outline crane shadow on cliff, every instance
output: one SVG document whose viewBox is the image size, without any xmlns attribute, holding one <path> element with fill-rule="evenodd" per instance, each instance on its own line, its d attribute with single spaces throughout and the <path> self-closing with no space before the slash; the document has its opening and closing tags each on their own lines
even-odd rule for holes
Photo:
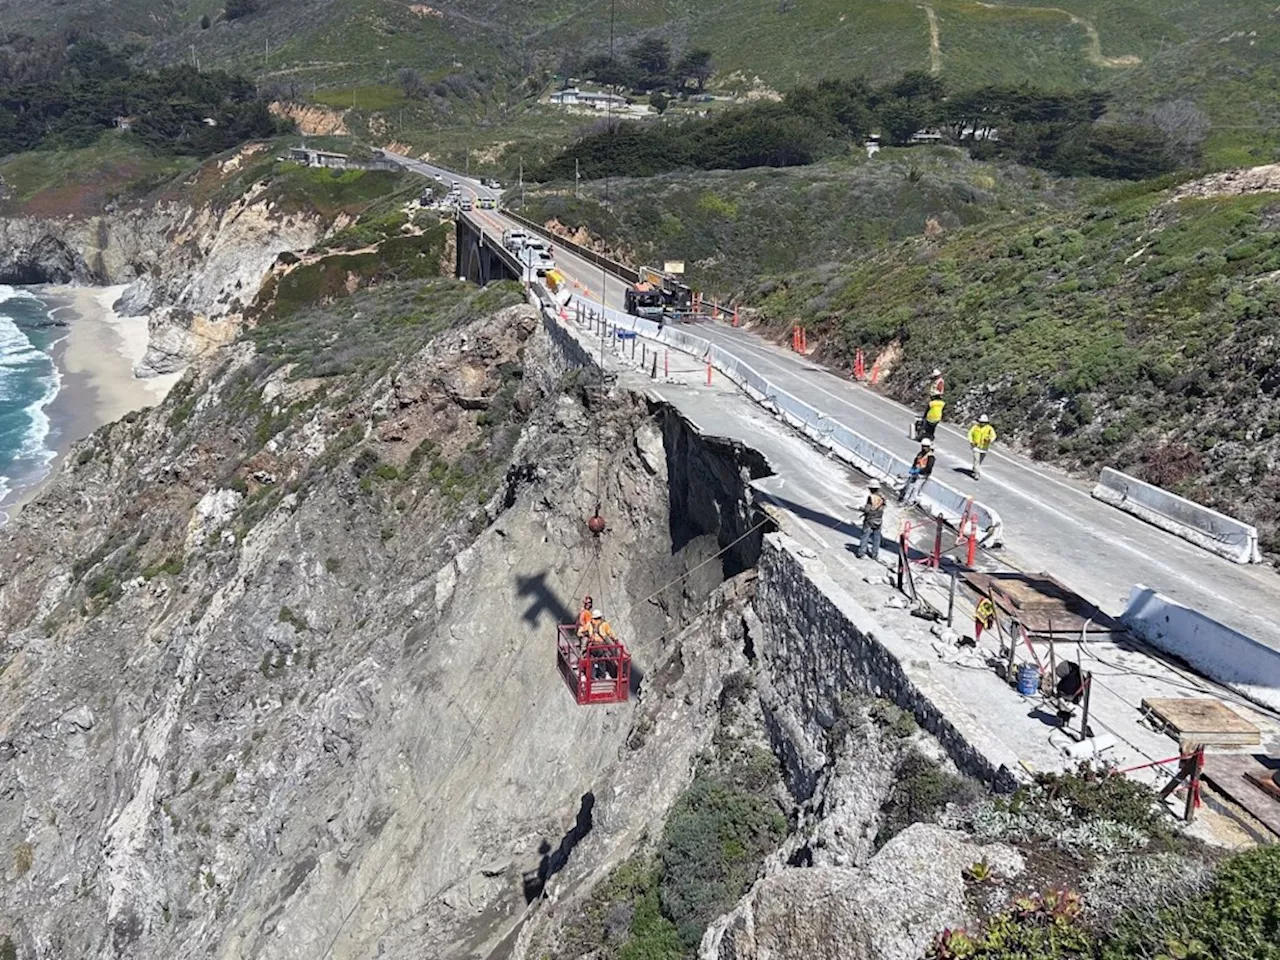
<svg viewBox="0 0 1280 960">
<path fill-rule="evenodd" d="M 522 619 L 532 627 L 539 628 L 544 627 L 543 618 L 544 614 L 550 614 L 553 619 L 551 625 L 575 623 L 577 615 L 556 593 L 547 583 L 548 571 L 543 571 L 539 574 L 518 577 L 516 581 L 518 596 L 529 599 L 529 603 L 522 615 Z"/>
</svg>

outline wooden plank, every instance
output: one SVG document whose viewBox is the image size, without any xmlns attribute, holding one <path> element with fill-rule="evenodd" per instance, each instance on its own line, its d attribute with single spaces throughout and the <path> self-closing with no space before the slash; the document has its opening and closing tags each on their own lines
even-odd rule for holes
<svg viewBox="0 0 1280 960">
<path fill-rule="evenodd" d="M 1184 750 L 1199 745 L 1256 745 L 1261 743 L 1261 734 L 1257 727 L 1238 715 L 1219 700 L 1206 698 L 1151 698 L 1142 700 L 1144 713 L 1154 719 L 1178 739 Z"/>
<path fill-rule="evenodd" d="M 1242 808 L 1280 839 L 1280 800 L 1259 788 L 1258 782 L 1269 779 L 1273 771 L 1271 765 L 1278 761 L 1247 753 L 1208 753 L 1206 757 L 1203 776 L 1212 787 Z"/>
</svg>

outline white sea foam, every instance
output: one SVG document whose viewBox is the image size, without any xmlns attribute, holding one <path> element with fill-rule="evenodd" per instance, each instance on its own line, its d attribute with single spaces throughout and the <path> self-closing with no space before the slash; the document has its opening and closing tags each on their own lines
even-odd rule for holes
<svg viewBox="0 0 1280 960">
<path fill-rule="evenodd" d="M 14 381 L 34 363 L 47 364 L 48 372 L 39 377 L 43 390 L 39 396 L 30 399 L 23 411 L 29 422 L 18 448 L 11 453 L 12 462 L 21 464 L 24 482 L 39 482 L 56 456 L 56 451 L 46 445 L 52 426 L 45 409 L 57 396 L 61 387 L 61 374 L 50 356 L 36 347 L 10 317 L 0 314 L 0 400 L 18 399 L 6 381 Z M 0 303 L 15 299 L 39 299 L 28 293 L 0 284 Z M 14 477 L 0 474 L 0 503 L 14 492 Z M 0 525 L 8 519 L 7 511 L 0 510 Z"/>
<path fill-rule="evenodd" d="M 0 284 L 0 304 L 13 299 L 37 299 L 33 294 L 26 290 L 21 289 L 17 289 L 11 286 Z"/>
</svg>

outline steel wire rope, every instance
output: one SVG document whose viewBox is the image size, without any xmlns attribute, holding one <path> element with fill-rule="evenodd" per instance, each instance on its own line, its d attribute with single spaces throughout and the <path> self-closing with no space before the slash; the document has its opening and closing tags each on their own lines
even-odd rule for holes
<svg viewBox="0 0 1280 960">
<path fill-rule="evenodd" d="M 497 701 L 491 697 L 474 720 L 469 720 L 470 729 L 449 760 L 442 775 L 437 780 L 435 786 L 419 803 L 414 816 L 413 825 L 419 828 L 424 821 L 427 805 L 438 798 L 439 793 L 470 746 L 481 724 Z M 346 912 L 324 951 L 325 957 L 332 957 L 335 946 L 351 918 L 364 902 L 383 873 L 389 860 L 401 849 L 402 843 L 396 842 L 378 864 L 371 879 L 363 891 L 356 898 L 350 909 Z M 497 687 L 502 688 L 509 679 L 515 666 L 519 661 L 519 657 L 512 657 Z M 527 637 L 514 649 L 517 654 L 523 650 L 528 641 Z M 429 899 L 434 900 L 438 894 L 452 884 L 447 884 Z M 397 868 L 396 879 L 400 878 L 400 872 Z M 456 703 L 456 698 L 450 701 Z"/>
<path fill-rule="evenodd" d="M 468 750 L 477 733 L 496 701 L 491 699 L 473 720 L 460 710 L 459 714 L 470 723 L 470 728 L 448 761 L 435 785 L 419 802 L 411 823 L 414 828 L 420 827 L 426 818 L 428 805 L 435 801 L 446 782 Z M 401 849 L 402 843 L 397 841 L 377 866 L 368 884 L 345 914 L 325 949 L 325 956 L 330 957 L 347 924 L 380 879 L 390 859 Z M 525 648 L 529 639 L 527 635 L 512 652 L 517 655 L 509 658 L 498 687 L 504 687 L 519 661 L 519 655 Z M 575 596 L 591 573 L 596 573 L 598 583 L 600 542 L 596 537 L 596 563 L 588 563 L 583 570 L 574 592 Z M 432 902 L 454 881 L 450 881 L 432 894 L 426 901 Z M 429 733 L 425 731 L 414 742 L 415 755 Z M 457 705 L 457 697 L 453 696 L 446 704 L 446 708 Z M 400 876 L 400 868 L 396 868 L 396 881 Z M 409 917 L 415 917 L 422 912 L 417 911 Z M 408 829 L 400 834 L 407 837 Z M 573 550 L 566 546 L 566 554 Z"/>
</svg>

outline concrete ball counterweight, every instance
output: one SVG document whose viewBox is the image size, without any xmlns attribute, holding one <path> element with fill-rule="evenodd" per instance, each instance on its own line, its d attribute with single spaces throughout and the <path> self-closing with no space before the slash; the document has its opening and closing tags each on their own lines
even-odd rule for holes
<svg viewBox="0 0 1280 960">
<path fill-rule="evenodd" d="M 598 536 L 604 532 L 606 528 L 606 521 L 601 515 L 597 514 L 591 517 L 587 522 L 588 529 L 595 535 Z"/>
</svg>

